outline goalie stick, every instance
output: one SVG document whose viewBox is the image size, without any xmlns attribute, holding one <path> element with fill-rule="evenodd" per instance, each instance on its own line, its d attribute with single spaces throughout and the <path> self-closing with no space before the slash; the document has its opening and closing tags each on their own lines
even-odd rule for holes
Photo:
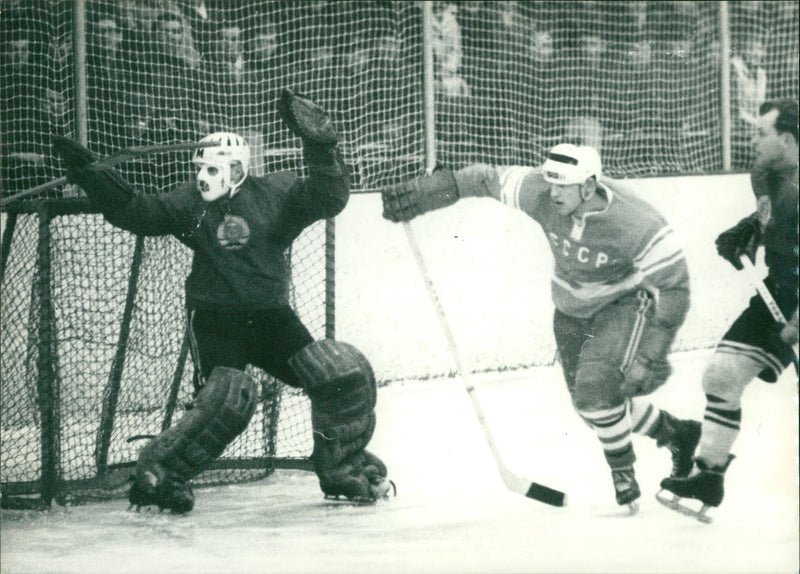
<svg viewBox="0 0 800 574">
<path fill-rule="evenodd" d="M 135 146 L 124 148 L 105 158 L 98 161 L 98 164 L 110 167 L 137 158 L 159 153 L 178 151 L 190 151 L 201 148 L 215 146 L 217 142 L 206 142 L 202 143 L 185 143 L 161 145 Z M 7 197 L 0 199 L 0 207 L 4 207 L 11 202 L 35 195 L 46 190 L 65 185 L 67 181 L 67 177 L 61 177 Z"/>
<path fill-rule="evenodd" d="M 474 410 L 494 458 L 503 482 L 509 490 L 549 505 L 560 507 L 566 505 L 567 497 L 565 493 L 531 481 L 519 476 L 510 470 L 504 462 L 500 454 L 493 435 L 488 425 L 480 403 L 475 393 L 474 385 L 468 373 L 463 367 L 460 353 L 456 344 L 443 308 L 429 274 L 419 246 L 410 223 L 406 220 L 403 225 L 408 241 L 415 258 L 417 266 L 424 281 L 429 295 L 438 315 L 441 327 L 446 337 L 451 354 L 456 364 L 457 373 L 460 377 L 469 396 Z"/>
<path fill-rule="evenodd" d="M 788 322 L 771 294 L 762 280 L 750 259 L 746 254 L 742 254 L 739 259 L 748 278 L 751 284 L 756 290 L 764 302 L 771 314 L 774 320 L 778 323 L 784 325 Z M 792 346 L 793 355 L 792 359 L 795 367 L 796 373 L 800 373 L 800 367 L 798 364 L 798 343 Z"/>
</svg>

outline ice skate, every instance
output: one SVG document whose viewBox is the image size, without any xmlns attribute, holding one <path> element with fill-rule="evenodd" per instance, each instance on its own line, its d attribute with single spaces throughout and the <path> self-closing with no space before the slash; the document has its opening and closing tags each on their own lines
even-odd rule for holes
<svg viewBox="0 0 800 574">
<path fill-rule="evenodd" d="M 153 474 L 146 473 L 154 478 L 151 482 L 134 479 L 129 492 L 129 510 L 134 509 L 138 511 L 144 506 L 157 506 L 160 511 L 168 510 L 176 514 L 184 514 L 191 511 L 194 505 L 194 497 L 193 492 L 189 485 L 175 480 L 165 480 L 159 485 Z"/>
<path fill-rule="evenodd" d="M 696 471 L 687 477 L 679 478 L 671 477 L 663 479 L 661 483 L 662 490 L 656 496 L 657 500 L 669 508 L 678 512 L 692 517 L 704 523 L 710 523 L 713 519 L 706 514 L 710 507 L 719 507 L 724 497 L 724 474 L 734 456 L 730 454 L 728 460 L 723 466 L 711 467 L 702 459 L 698 458 L 696 462 Z M 687 505 L 685 499 L 699 500 L 702 505 L 699 510 Z M 664 492 L 672 493 L 672 496 Z"/>
<path fill-rule="evenodd" d="M 616 500 L 619 505 L 627 505 L 629 511 L 631 515 L 636 514 L 639 509 L 639 505 L 638 500 L 641 494 L 639 486 L 636 480 L 634 470 L 632 466 L 616 469 L 612 469 L 612 478 L 616 495 Z"/>
<path fill-rule="evenodd" d="M 370 485 L 370 491 L 368 495 L 360 496 L 349 496 L 342 494 L 324 494 L 324 500 L 328 502 L 335 503 L 357 505 L 372 505 L 376 503 L 380 500 L 387 500 L 396 496 L 397 490 L 394 481 L 385 478 L 376 483 Z"/>
<path fill-rule="evenodd" d="M 694 453 L 700 439 L 701 433 L 701 423 L 693 420 L 679 420 L 675 426 L 675 434 L 672 440 L 666 445 L 672 455 L 672 471 L 670 475 L 671 478 L 684 478 L 690 475 L 694 462 Z"/>
</svg>

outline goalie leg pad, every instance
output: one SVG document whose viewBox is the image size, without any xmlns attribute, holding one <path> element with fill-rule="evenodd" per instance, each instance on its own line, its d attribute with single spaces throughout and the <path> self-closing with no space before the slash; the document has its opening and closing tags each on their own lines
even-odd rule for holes
<svg viewBox="0 0 800 574">
<path fill-rule="evenodd" d="M 186 413 L 179 422 L 150 441 L 141 451 L 137 461 L 134 486 L 131 495 L 149 495 L 158 498 L 159 494 L 171 490 L 177 484 L 183 484 L 207 468 L 247 426 L 254 413 L 258 398 L 256 385 L 252 378 L 240 370 L 224 367 L 216 367 L 212 372 L 206 384 L 197 397 L 194 408 Z M 156 499 L 153 504 L 160 504 Z"/>
<path fill-rule="evenodd" d="M 386 467 L 377 457 L 364 450 L 372 437 L 376 422 L 374 410 L 377 398 L 376 382 L 372 368 L 365 356 L 355 346 L 332 340 L 322 340 L 310 344 L 289 359 L 289 364 L 303 382 L 311 403 L 314 447 L 311 458 L 323 492 L 330 496 L 344 495 L 349 498 L 373 500 L 377 497 L 376 486 L 383 482 L 387 475 Z"/>
</svg>

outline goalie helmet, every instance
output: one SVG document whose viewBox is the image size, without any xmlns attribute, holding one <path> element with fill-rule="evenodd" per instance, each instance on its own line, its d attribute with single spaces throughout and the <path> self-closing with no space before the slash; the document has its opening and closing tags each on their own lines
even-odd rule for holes
<svg viewBox="0 0 800 574">
<path fill-rule="evenodd" d="M 598 180 L 602 174 L 602 169 L 600 156 L 594 148 L 587 146 L 578 146 L 571 144 L 560 144 L 553 147 L 548 154 L 547 158 L 542 167 L 542 174 L 545 181 L 559 185 L 581 184 L 593 176 Z"/>
<path fill-rule="evenodd" d="M 194 153 L 192 161 L 197 166 L 197 187 L 205 201 L 214 201 L 228 194 L 232 197 L 245 179 L 249 171 L 250 157 L 250 148 L 244 138 L 233 133 L 225 132 L 215 132 L 201 139 L 199 143 L 218 143 L 218 145 L 198 148 Z M 236 182 L 232 181 L 232 166 L 238 163 L 242 167 L 242 177 Z"/>
</svg>

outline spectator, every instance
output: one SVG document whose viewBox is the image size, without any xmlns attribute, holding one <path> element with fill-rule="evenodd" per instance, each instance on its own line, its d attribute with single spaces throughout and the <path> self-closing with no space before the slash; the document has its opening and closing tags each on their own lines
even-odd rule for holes
<svg viewBox="0 0 800 574">
<path fill-rule="evenodd" d="M 766 99 L 767 91 L 767 75 L 764 66 L 765 53 L 763 32 L 754 29 L 741 40 L 738 51 L 731 56 L 732 80 L 732 128 L 731 139 L 732 167 L 744 168 L 753 162 L 751 140 L 755 134 L 759 107 Z"/>
<path fill-rule="evenodd" d="M 357 23 L 369 23 L 367 27 L 361 25 L 357 31 L 358 36 L 347 46 L 342 46 L 343 74 L 347 79 L 344 83 L 347 89 L 338 91 L 344 117 L 350 118 L 350 122 L 344 122 L 344 129 L 355 148 L 358 158 L 355 166 L 362 186 L 369 189 L 380 187 L 403 165 L 407 165 L 408 159 L 401 159 L 414 152 L 406 138 L 412 116 L 402 112 L 418 93 L 419 87 L 401 82 L 404 44 L 398 32 L 398 24 L 404 11 L 412 8 L 402 3 L 358 3 L 346 18 Z"/>
<path fill-rule="evenodd" d="M 608 82 L 609 78 L 603 71 L 606 54 L 607 44 L 604 38 L 594 30 L 590 30 L 580 39 L 579 68 L 586 74 L 585 81 L 578 95 L 575 113 L 565 126 L 565 140 L 576 145 L 586 145 L 598 150 L 602 150 L 603 138 L 603 127 L 600 118 L 604 111 L 604 94 L 602 88 L 603 81 Z M 593 83 L 592 79 L 599 80 Z"/>
<path fill-rule="evenodd" d="M 6 14 L 2 42 L 2 74 L 3 80 L 0 84 L 3 105 L 0 109 L 0 133 L 2 137 L 2 187 L 4 195 L 10 195 L 30 188 L 48 180 L 45 165 L 46 152 L 43 143 L 51 132 L 45 107 L 46 98 L 44 46 L 45 40 L 43 32 L 25 27 L 24 23 Z"/>
<path fill-rule="evenodd" d="M 722 158 L 719 135 L 719 113 L 718 106 L 721 96 L 718 19 L 718 8 L 712 4 L 700 2 L 691 4 L 693 9 L 687 16 L 694 30 L 685 68 L 690 71 L 684 76 L 680 88 L 687 103 L 687 110 L 682 120 L 684 124 L 684 169 L 695 174 L 719 170 L 722 163 Z"/>
<path fill-rule="evenodd" d="M 138 120 L 145 127 L 147 140 L 152 144 L 163 144 L 194 141 L 211 130 L 211 125 L 219 125 L 221 114 L 210 91 L 213 83 L 208 66 L 195 46 L 193 33 L 183 16 L 176 12 L 163 12 L 152 21 L 150 29 L 153 50 L 141 54 L 136 83 L 144 90 L 144 106 L 137 111 Z M 192 176 L 191 167 L 172 154 L 167 154 L 161 163 L 154 162 L 156 171 L 154 180 L 163 185 Z M 175 173 L 175 166 L 184 166 L 184 173 Z"/>
<path fill-rule="evenodd" d="M 606 60 L 609 65 L 607 82 L 611 85 L 611 92 L 599 95 L 607 100 L 612 94 L 612 101 L 618 102 L 607 116 L 610 130 L 616 137 L 608 139 L 614 147 L 614 151 L 609 150 L 608 170 L 612 173 L 617 166 L 630 174 L 641 175 L 649 173 L 654 153 L 652 146 L 653 123 L 652 102 L 653 98 L 652 87 L 653 46 L 647 30 L 647 16 L 648 4 L 644 2 L 625 3 L 625 12 L 620 16 L 622 33 L 617 38 L 616 51 Z"/>
<path fill-rule="evenodd" d="M 455 4 L 447 2 L 436 3 L 433 37 L 433 48 L 435 63 L 435 72 L 437 91 L 449 97 L 458 98 L 470 95 L 470 89 L 461 75 L 462 51 L 462 40 L 461 29 L 457 19 L 458 8 Z"/>
<path fill-rule="evenodd" d="M 531 75 L 531 54 L 529 48 L 532 37 L 536 29 L 536 23 L 524 9 L 525 3 L 513 1 L 504 1 L 492 6 L 496 13 L 493 29 L 495 36 L 488 52 L 483 54 L 487 62 L 499 61 L 494 74 L 497 74 L 496 91 L 488 103 L 498 110 L 493 114 L 497 120 L 494 128 L 499 134 L 498 142 L 501 152 L 496 159 L 504 163 L 521 163 L 528 158 L 528 153 L 532 147 L 531 142 L 533 126 L 531 119 L 535 111 L 533 107 L 533 95 L 539 88 Z"/>
<path fill-rule="evenodd" d="M 434 16 L 432 45 L 434 61 L 434 73 L 437 115 L 436 131 L 440 138 L 439 154 L 441 163 L 451 166 L 463 153 L 465 145 L 468 150 L 472 140 L 468 124 L 473 117 L 470 108 L 471 89 L 463 78 L 461 69 L 463 56 L 462 47 L 462 30 L 457 18 L 459 9 L 453 2 L 435 2 L 434 7 Z"/>
<path fill-rule="evenodd" d="M 573 31 L 573 35 L 568 39 L 560 64 L 565 84 L 561 94 L 564 99 L 564 106 L 569 118 L 564 127 L 564 141 L 580 145 L 587 145 L 597 150 L 602 154 L 605 127 L 603 123 L 610 112 L 607 108 L 607 102 L 619 78 L 616 71 L 609 67 L 610 57 L 606 33 L 609 28 L 608 16 L 603 6 L 593 2 L 584 2 L 568 19 L 567 24 Z"/>
<path fill-rule="evenodd" d="M 247 70 L 243 36 L 240 26 L 235 22 L 222 22 L 216 27 L 210 49 L 208 66 L 211 80 L 209 84 L 216 100 L 214 107 L 222 115 L 218 120 L 221 128 L 239 133 L 246 132 L 261 120 L 260 108 L 263 98 L 255 97 L 257 87 L 252 76 Z"/>
<path fill-rule="evenodd" d="M 259 128 L 259 134 L 266 148 L 274 148 L 281 147 L 280 134 L 277 117 L 270 112 L 273 97 L 287 82 L 288 71 L 278 23 L 270 19 L 265 18 L 248 27 L 245 38 L 244 48 L 246 75 L 257 97 L 253 98 L 257 107 L 258 120 L 256 124 Z M 254 173 L 260 174 L 261 155 L 254 153 L 252 160 Z M 258 141 L 251 141 L 251 146 L 258 151 Z"/>
<path fill-rule="evenodd" d="M 145 125 L 139 123 L 134 113 L 134 99 L 139 92 L 128 82 L 133 58 L 122 21 L 117 15 L 100 13 L 91 19 L 88 28 L 87 56 L 88 120 L 88 139 L 101 155 L 106 155 L 124 147 L 135 144 L 143 134 L 139 133 Z"/>
<path fill-rule="evenodd" d="M 557 9 L 547 3 L 535 3 L 531 5 L 538 10 L 534 15 L 535 27 L 528 47 L 530 58 L 530 83 L 531 113 L 528 118 L 529 126 L 529 141 L 533 152 L 532 156 L 523 158 L 529 163 L 539 163 L 544 160 L 544 152 L 556 144 L 560 135 L 558 121 L 560 106 L 553 96 L 558 82 L 559 72 L 556 66 L 557 60 L 557 44 L 560 30 Z"/>
<path fill-rule="evenodd" d="M 277 26 L 269 21 L 262 24 L 255 26 L 246 40 L 245 50 L 246 56 L 246 65 L 252 70 L 273 71 L 278 64 L 279 50 L 280 45 Z"/>
<path fill-rule="evenodd" d="M 651 64 L 648 70 L 647 107 L 657 112 L 653 116 L 651 140 L 652 158 L 649 169 L 656 173 L 682 172 L 688 163 L 683 156 L 685 145 L 685 122 L 688 114 L 687 79 L 697 75 L 698 71 L 692 68 L 690 57 L 692 28 L 697 20 L 696 7 L 688 3 L 659 2 L 648 4 L 646 30 L 653 47 Z"/>
</svg>

